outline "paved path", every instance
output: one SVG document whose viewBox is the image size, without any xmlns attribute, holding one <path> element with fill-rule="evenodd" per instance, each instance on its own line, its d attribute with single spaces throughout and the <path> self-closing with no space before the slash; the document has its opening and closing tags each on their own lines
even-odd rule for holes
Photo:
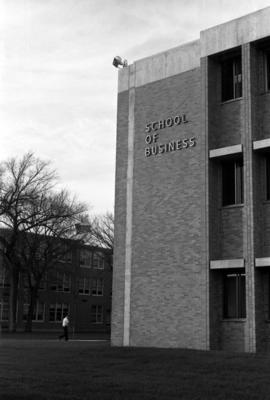
<svg viewBox="0 0 270 400">
<path fill-rule="evenodd" d="M 5 332 L 0 332 L 0 339 L 5 340 L 5 339 L 12 340 L 12 339 L 19 340 L 58 340 L 59 335 L 63 331 L 55 331 L 53 332 L 34 332 L 30 333 L 26 332 L 17 332 L 13 333 Z M 97 341 L 110 342 L 110 334 L 106 333 L 74 333 L 70 332 L 69 337 L 70 341 Z"/>
</svg>

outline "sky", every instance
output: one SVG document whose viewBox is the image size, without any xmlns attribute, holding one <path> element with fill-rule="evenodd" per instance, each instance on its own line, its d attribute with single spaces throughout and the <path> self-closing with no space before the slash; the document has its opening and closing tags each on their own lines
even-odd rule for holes
<svg viewBox="0 0 270 400">
<path fill-rule="evenodd" d="M 57 171 L 61 187 L 65 188 L 80 201 L 85 202 L 88 206 L 90 214 L 103 214 L 114 210 L 114 193 L 118 70 L 112 66 L 113 57 L 117 55 L 127 59 L 129 64 L 140 59 L 199 38 L 200 31 L 255 11 L 270 5 L 270 0 L 105 0 L 0 0 L 0 162 L 12 157 L 20 158 L 30 150 L 39 158 L 51 162 L 51 167 Z"/>
</svg>

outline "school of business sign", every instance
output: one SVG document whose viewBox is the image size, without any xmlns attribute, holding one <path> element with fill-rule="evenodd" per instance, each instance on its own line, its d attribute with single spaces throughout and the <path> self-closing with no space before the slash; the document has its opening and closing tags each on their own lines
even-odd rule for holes
<svg viewBox="0 0 270 400">
<path fill-rule="evenodd" d="M 176 151 L 185 149 L 196 146 L 196 138 L 194 137 L 187 138 L 176 140 L 171 141 L 164 143 L 159 143 L 159 131 L 163 129 L 188 123 L 185 113 L 181 115 L 177 115 L 163 120 L 151 122 L 146 125 L 145 130 L 146 135 L 145 140 L 147 147 L 145 147 L 145 157 L 155 156 Z"/>
</svg>

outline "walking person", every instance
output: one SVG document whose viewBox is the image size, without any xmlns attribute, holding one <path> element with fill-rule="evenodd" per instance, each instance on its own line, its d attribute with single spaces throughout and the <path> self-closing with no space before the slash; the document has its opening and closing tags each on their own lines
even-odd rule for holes
<svg viewBox="0 0 270 400">
<path fill-rule="evenodd" d="M 63 319 L 62 324 L 63 330 L 63 334 L 59 336 L 59 340 L 62 340 L 60 339 L 65 338 L 65 341 L 68 341 L 69 337 L 68 339 L 68 333 L 69 319 L 69 315 L 67 314 Z"/>
</svg>

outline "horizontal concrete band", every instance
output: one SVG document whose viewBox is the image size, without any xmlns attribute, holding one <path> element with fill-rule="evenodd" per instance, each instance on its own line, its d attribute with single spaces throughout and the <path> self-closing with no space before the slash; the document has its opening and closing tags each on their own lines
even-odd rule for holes
<svg viewBox="0 0 270 400">
<path fill-rule="evenodd" d="M 120 93 L 129 89 L 129 81 L 130 67 L 134 66 L 135 76 L 134 86 L 137 87 L 182 73 L 200 67 L 200 40 L 194 41 L 155 55 L 137 61 L 130 66 L 119 70 L 118 83 L 118 92 Z"/>
<path fill-rule="evenodd" d="M 240 144 L 238 145 L 229 146 L 211 150 L 209 152 L 209 158 L 213 158 L 240 153 L 242 153 L 242 145 Z"/>
<path fill-rule="evenodd" d="M 256 150 L 267 148 L 270 148 L 270 138 L 267 138 L 269 139 L 265 139 L 256 141 L 253 142 L 253 149 Z"/>
<path fill-rule="evenodd" d="M 134 86 L 137 87 L 159 80 L 163 79 L 200 67 L 201 58 L 227 50 L 265 37 L 270 36 L 270 7 L 268 7 L 253 13 L 206 30 L 200 33 L 200 39 L 177 47 L 155 55 L 142 59 L 131 64 L 134 68 L 135 72 L 135 79 Z M 118 79 L 118 93 L 129 90 L 129 82 L 130 66 L 119 70 Z"/>
<path fill-rule="evenodd" d="M 270 18 L 270 6 L 252 13 L 244 16 L 214 27 L 208 29 L 201 32 L 200 38 L 201 40 L 201 57 L 205 57 L 209 55 L 214 54 L 236 47 L 243 45 L 243 44 L 258 40 L 262 38 L 270 35 L 270 26 L 269 22 Z"/>
<path fill-rule="evenodd" d="M 244 268 L 244 259 L 242 258 L 240 259 L 234 259 L 216 260 L 211 260 L 210 263 L 210 268 L 211 270 L 224 269 L 241 268 Z"/>
<path fill-rule="evenodd" d="M 270 266 L 270 257 L 265 257 L 263 258 L 255 258 L 255 266 L 258 267 L 263 267 Z"/>
</svg>

